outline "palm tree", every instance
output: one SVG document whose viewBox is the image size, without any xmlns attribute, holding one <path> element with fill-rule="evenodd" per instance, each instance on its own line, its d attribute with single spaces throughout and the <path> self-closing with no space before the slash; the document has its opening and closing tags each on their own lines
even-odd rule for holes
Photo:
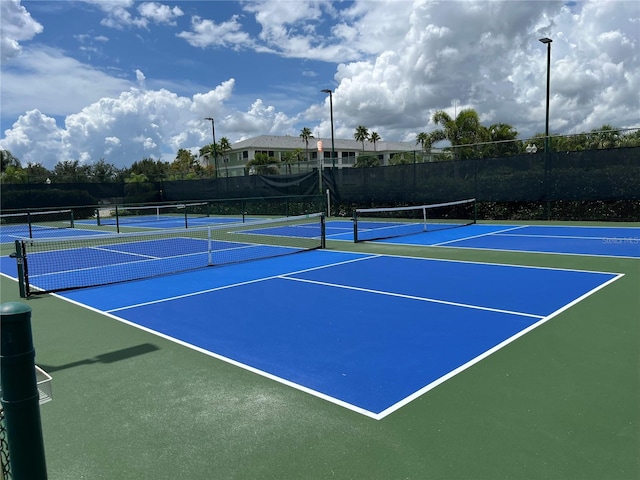
<svg viewBox="0 0 640 480">
<path fill-rule="evenodd" d="M 482 157 L 493 156 L 493 157 L 514 155 L 518 153 L 521 143 L 515 140 L 519 133 L 511 125 L 504 123 L 491 124 L 488 128 L 481 127 L 481 131 L 484 135 L 483 142 L 491 142 L 487 145 L 483 147 Z"/>
<path fill-rule="evenodd" d="M 314 138 L 312 132 L 309 128 L 305 127 L 301 130 L 300 136 L 301 139 L 305 142 L 306 150 L 306 160 L 309 161 L 309 140 L 313 138 Z"/>
<path fill-rule="evenodd" d="M 300 149 L 296 149 L 293 151 L 288 151 L 283 154 L 281 158 L 281 162 L 285 164 L 287 168 L 288 173 L 292 175 L 292 163 L 299 163 L 301 158 L 302 153 Z M 298 164 L 298 171 L 300 170 L 300 166 Z"/>
<path fill-rule="evenodd" d="M 202 167 L 197 161 L 196 157 L 188 150 L 180 148 L 177 153 L 175 160 L 171 164 L 170 169 L 176 178 L 182 178 L 183 176 L 192 174 L 189 178 L 197 177 L 202 174 Z"/>
<path fill-rule="evenodd" d="M 225 166 L 225 176 L 229 177 L 228 176 L 228 159 L 225 154 L 226 154 L 226 152 L 232 149 L 232 147 L 228 138 L 226 137 L 222 137 L 216 150 L 222 153 L 223 158 L 223 162 Z"/>
<path fill-rule="evenodd" d="M 381 138 L 379 134 L 377 132 L 373 131 L 372 131 L 369 136 L 369 141 L 373 143 L 374 147 L 374 151 L 376 151 L 376 142 L 381 140 Z"/>
<path fill-rule="evenodd" d="M 356 128 L 356 130 L 354 134 L 354 139 L 362 142 L 362 149 L 364 153 L 364 141 L 368 139 L 369 137 L 369 133 L 367 127 L 361 125 Z"/>
<path fill-rule="evenodd" d="M 424 161 L 425 155 L 427 149 L 431 149 L 432 142 L 432 138 L 430 134 L 423 132 L 421 132 L 416 135 L 416 145 L 421 145 L 422 157 L 422 161 Z"/>
<path fill-rule="evenodd" d="M 421 132 L 417 134 L 416 139 L 416 145 L 420 145 L 422 150 L 425 151 L 428 145 L 429 147 L 430 145 L 430 135 L 424 132 Z"/>
<path fill-rule="evenodd" d="M 480 140 L 481 132 L 481 126 L 478 114 L 474 109 L 463 109 L 454 120 L 444 111 L 437 111 L 433 116 L 432 121 L 443 128 L 431 132 L 431 137 L 433 142 L 444 140 L 448 140 L 453 147 L 461 145 L 470 145 L 476 143 Z M 474 153 L 472 147 L 463 149 L 456 149 L 456 156 L 459 158 L 466 158 Z"/>
</svg>

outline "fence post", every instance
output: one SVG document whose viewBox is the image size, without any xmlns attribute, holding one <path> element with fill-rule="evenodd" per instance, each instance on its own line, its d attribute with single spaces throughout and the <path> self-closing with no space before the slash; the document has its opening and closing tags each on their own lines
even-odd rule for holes
<svg viewBox="0 0 640 480">
<path fill-rule="evenodd" d="M 35 352 L 33 346 L 31 326 L 31 308 L 18 302 L 11 302 L 0 305 L 0 379 L 2 390 L 1 404 L 4 410 L 7 436 L 9 449 L 10 469 L 13 480 L 43 480 L 47 478 L 44 447 L 40 417 L 39 396 L 35 368 Z"/>
</svg>

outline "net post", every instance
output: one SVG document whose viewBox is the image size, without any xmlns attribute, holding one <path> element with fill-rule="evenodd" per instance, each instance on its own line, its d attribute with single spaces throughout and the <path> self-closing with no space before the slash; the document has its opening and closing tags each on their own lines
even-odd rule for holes
<svg viewBox="0 0 640 480">
<path fill-rule="evenodd" d="M 32 220 L 30 211 L 27 211 L 27 219 L 29 234 L 29 238 L 33 238 L 32 225 Z"/>
<path fill-rule="evenodd" d="M 354 210 L 353 217 L 352 222 L 353 220 L 353 233 L 354 243 L 358 243 L 358 235 L 357 214 L 357 210 Z"/>
<path fill-rule="evenodd" d="M 99 226 L 101 225 L 100 212 L 100 208 L 96 208 L 95 210 L 96 214 L 97 226 Z"/>
<path fill-rule="evenodd" d="M 207 231 L 207 252 L 208 256 L 207 265 L 209 266 L 213 266 L 213 245 L 212 232 L 212 228 L 208 226 Z"/>
<path fill-rule="evenodd" d="M 27 268 L 26 263 L 26 259 L 24 253 L 23 242 L 20 240 L 15 240 L 15 252 L 11 256 L 16 259 L 18 280 L 19 288 L 19 294 L 21 298 L 27 298 L 28 296 Z"/>
<path fill-rule="evenodd" d="M 473 200 L 473 224 L 476 224 L 477 222 L 477 201 L 475 197 Z"/>
<path fill-rule="evenodd" d="M 331 207 L 330 190 L 328 189 L 326 189 L 326 193 L 327 209 L 327 216 L 331 217 Z"/>
<path fill-rule="evenodd" d="M 119 216 L 119 212 L 118 205 L 115 205 L 116 224 L 116 232 L 119 233 L 120 233 Z"/>
<path fill-rule="evenodd" d="M 70 228 L 74 228 L 74 216 L 73 209 L 70 209 Z"/>
<path fill-rule="evenodd" d="M 0 401 L 4 411 L 9 451 L 10 467 L 12 478 L 18 479 L 43 480 L 47 478 L 46 464 L 39 405 L 39 396 L 36 377 L 35 362 L 31 325 L 31 308 L 18 302 L 11 302 L 0 305 L 0 380 L 2 388 L 2 397 Z"/>
<path fill-rule="evenodd" d="M 428 229 L 427 222 L 427 208 L 425 205 L 422 210 L 423 212 L 423 230 L 425 233 Z"/>
<path fill-rule="evenodd" d="M 325 215 L 323 212 L 320 217 L 321 242 L 320 246 L 321 250 L 326 248 L 326 228 Z"/>
</svg>

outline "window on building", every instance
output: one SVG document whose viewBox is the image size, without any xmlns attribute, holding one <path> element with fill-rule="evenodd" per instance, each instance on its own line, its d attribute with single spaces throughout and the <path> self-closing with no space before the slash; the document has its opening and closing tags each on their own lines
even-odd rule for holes
<svg viewBox="0 0 640 480">
<path fill-rule="evenodd" d="M 356 152 L 352 151 L 348 152 L 342 152 L 342 163 L 345 164 L 355 164 Z"/>
</svg>

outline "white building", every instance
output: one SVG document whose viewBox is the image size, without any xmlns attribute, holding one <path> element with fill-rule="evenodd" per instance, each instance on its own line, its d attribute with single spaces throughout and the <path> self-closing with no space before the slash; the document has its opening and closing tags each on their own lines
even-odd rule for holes
<svg viewBox="0 0 640 480">
<path fill-rule="evenodd" d="M 362 142 L 354 140 L 334 139 L 335 163 L 332 154 L 332 147 L 331 138 L 309 138 L 308 150 L 303 138 L 291 136 L 280 136 L 264 135 L 245 140 L 232 144 L 232 148 L 224 153 L 218 152 L 217 157 L 219 176 L 240 176 L 253 173 L 247 167 L 247 163 L 254 159 L 257 153 L 262 153 L 274 158 L 278 161 L 277 167 L 282 174 L 307 172 L 319 168 L 349 168 L 354 166 L 357 156 L 364 154 L 376 156 L 381 165 L 389 165 L 392 158 L 395 154 L 402 153 L 421 156 L 418 161 L 423 161 L 419 146 L 411 142 L 395 142 L 379 141 L 374 144 L 368 141 L 364 141 L 364 152 Z M 214 162 L 210 155 L 205 155 L 200 161 L 205 164 L 215 166 Z M 320 153 L 319 141 L 322 147 Z"/>
</svg>

